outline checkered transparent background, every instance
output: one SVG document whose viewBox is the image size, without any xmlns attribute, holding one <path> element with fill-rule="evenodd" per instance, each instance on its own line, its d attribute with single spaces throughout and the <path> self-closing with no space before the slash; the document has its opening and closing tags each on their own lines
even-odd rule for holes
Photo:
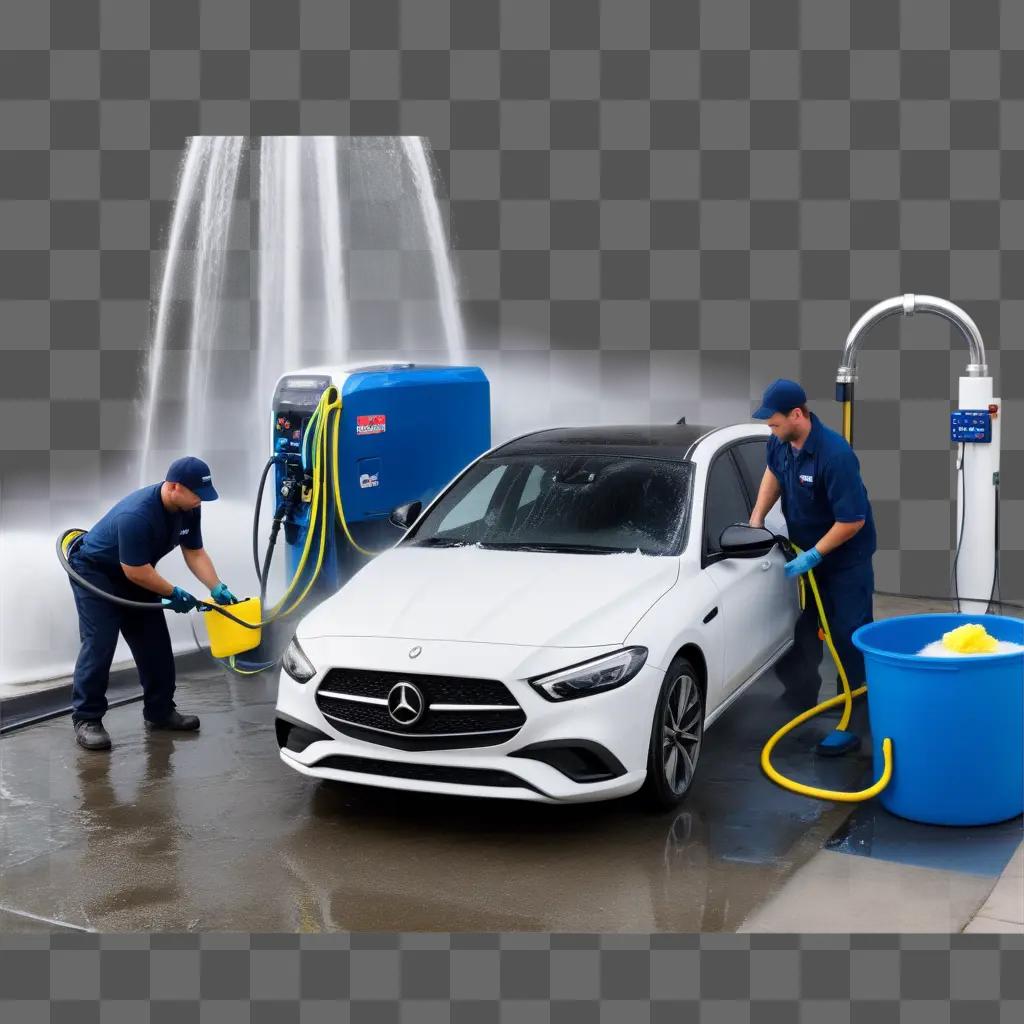
<svg viewBox="0 0 1024 1024">
<path fill-rule="evenodd" d="M 251 0 L 0 0 L 0 469 L 8 508 L 47 495 L 64 513 L 69 469 L 96 481 L 120 478 L 133 441 L 129 423 L 150 333 L 150 300 L 162 263 L 177 168 L 186 138 L 194 134 L 423 135 L 432 145 L 451 229 L 471 357 L 492 375 L 501 423 L 510 429 L 559 422 L 646 420 L 720 423 L 745 418 L 762 387 L 777 375 L 800 377 L 826 421 L 838 422 L 832 382 L 846 332 L 867 305 L 903 291 L 938 294 L 963 305 L 981 326 L 1004 411 L 1002 570 L 1004 596 L 1024 595 L 1024 7 L 1012 0 L 706 0 L 702 3 L 671 0 Z M 947 418 L 967 350 L 936 317 L 888 321 L 873 334 L 862 357 L 857 443 L 879 526 L 878 587 L 946 595 L 953 533 L 952 473 Z M 232 352 L 240 382 L 248 379 L 247 352 Z"/>
<path fill-rule="evenodd" d="M 1024 7 L 1015 0 L 503 0 L 0 0 L 0 471 L 6 500 L 68 500 L 59 483 L 72 466 L 101 480 L 122 472 L 127 421 L 136 394 L 182 148 L 191 134 L 425 135 L 434 149 L 451 230 L 471 353 L 527 422 L 743 419 L 761 388 L 778 374 L 800 377 L 827 421 L 837 423 L 831 385 L 845 333 L 868 304 L 905 291 L 939 294 L 963 305 L 981 326 L 1004 409 L 1002 576 L 1007 597 L 1024 592 Z M 1024 944 L 1015 937 L 458 936 L 55 936 L 0 936 L 0 1020 L 33 1021 L 516 1022 L 1007 1022 L 1024 1016 Z M 862 360 L 857 442 L 879 524 L 878 583 L 883 588 L 946 593 L 952 518 L 947 414 L 966 352 L 940 323 L 917 319 L 877 329 Z"/>
<path fill-rule="evenodd" d="M 80 1024 L 84 1021 L 167 1024 L 216 1021 L 220 1024 L 324 1024 L 344 1021 L 353 1024 L 588 1024 L 786 1024 L 1009 1024 L 1020 1020 L 1024 1005 L 1024 939 L 1013 936 L 755 936 L 464 934 L 355 935 L 104 935 L 0 936 L 0 1011 L 10 1024 Z"/>
</svg>

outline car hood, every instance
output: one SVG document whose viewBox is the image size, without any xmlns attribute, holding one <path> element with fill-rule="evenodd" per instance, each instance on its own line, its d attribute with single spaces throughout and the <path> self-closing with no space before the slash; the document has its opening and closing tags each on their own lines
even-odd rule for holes
<svg viewBox="0 0 1024 1024">
<path fill-rule="evenodd" d="M 409 546 L 391 549 L 361 569 L 342 589 L 301 620 L 298 637 L 343 636 L 394 637 L 532 646 L 585 647 L 622 642 L 646 611 L 675 584 L 680 569 L 677 558 L 648 556 L 637 553 L 601 555 L 502 551 L 477 548 L 425 548 Z"/>
</svg>

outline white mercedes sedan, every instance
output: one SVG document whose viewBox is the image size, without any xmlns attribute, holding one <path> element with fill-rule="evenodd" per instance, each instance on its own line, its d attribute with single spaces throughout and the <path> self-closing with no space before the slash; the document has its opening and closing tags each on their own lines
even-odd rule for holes
<svg viewBox="0 0 1024 1024">
<path fill-rule="evenodd" d="M 797 588 L 783 574 L 784 555 L 772 536 L 786 531 L 778 506 L 760 531 L 746 525 L 764 469 L 768 427 L 752 423 L 714 429 L 681 425 L 551 429 L 535 432 L 494 448 L 471 464 L 423 510 L 417 502 L 395 510 L 391 521 L 407 530 L 397 544 L 362 568 L 348 583 L 301 621 L 283 660 L 276 709 L 276 735 L 284 764 L 308 776 L 403 790 L 552 802 L 601 801 L 642 790 L 649 803 L 666 808 L 679 802 L 693 785 L 707 728 L 790 647 L 798 611 Z"/>
</svg>

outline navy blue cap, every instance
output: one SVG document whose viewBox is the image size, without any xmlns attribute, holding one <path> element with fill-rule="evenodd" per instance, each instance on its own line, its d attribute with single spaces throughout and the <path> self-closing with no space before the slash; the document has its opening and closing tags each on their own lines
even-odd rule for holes
<svg viewBox="0 0 1024 1024">
<path fill-rule="evenodd" d="M 197 457 L 185 456 L 173 462 L 167 471 L 165 478 L 166 482 L 175 482 L 183 485 L 192 491 L 203 501 L 212 501 L 218 499 L 218 494 L 212 483 L 211 470 L 207 463 Z"/>
<path fill-rule="evenodd" d="M 792 409 L 805 404 L 807 400 L 805 391 L 797 382 L 786 379 L 777 379 L 763 393 L 761 406 L 753 412 L 752 417 L 758 419 L 767 419 L 776 413 L 788 414 Z"/>
</svg>

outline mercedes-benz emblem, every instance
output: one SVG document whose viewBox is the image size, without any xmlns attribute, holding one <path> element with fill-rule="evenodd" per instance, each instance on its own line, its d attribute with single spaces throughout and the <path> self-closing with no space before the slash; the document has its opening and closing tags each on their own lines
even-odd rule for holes
<svg viewBox="0 0 1024 1024">
<path fill-rule="evenodd" d="M 388 711 L 393 720 L 403 726 L 412 726 L 423 716 L 426 706 L 423 694 L 415 685 L 409 682 L 402 681 L 394 685 L 389 692 L 387 700 Z"/>
<path fill-rule="evenodd" d="M 412 648 L 409 652 L 409 658 L 414 659 L 418 657 L 422 652 L 422 647 L 417 645 Z"/>
</svg>

